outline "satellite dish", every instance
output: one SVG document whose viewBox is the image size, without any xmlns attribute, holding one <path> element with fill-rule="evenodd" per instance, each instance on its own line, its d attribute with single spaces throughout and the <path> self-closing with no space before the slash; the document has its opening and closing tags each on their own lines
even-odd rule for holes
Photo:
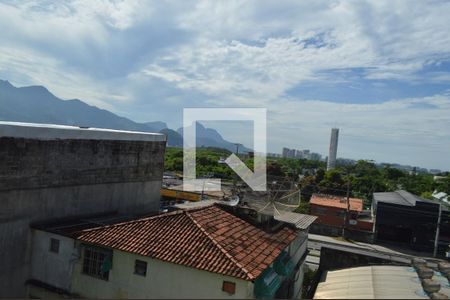
<svg viewBox="0 0 450 300">
<path fill-rule="evenodd" d="M 220 202 L 220 203 L 228 206 L 232 206 L 233 207 L 238 205 L 240 200 L 239 196 L 235 195 L 233 195 L 221 201 Z"/>
<path fill-rule="evenodd" d="M 295 210 L 300 204 L 301 200 L 301 196 L 300 189 L 296 189 L 284 190 L 279 189 L 275 191 L 273 190 L 263 193 L 248 195 L 246 193 L 246 202 L 248 206 L 256 211 L 261 214 L 275 216 L 279 216 L 287 212 L 291 212 Z"/>
</svg>

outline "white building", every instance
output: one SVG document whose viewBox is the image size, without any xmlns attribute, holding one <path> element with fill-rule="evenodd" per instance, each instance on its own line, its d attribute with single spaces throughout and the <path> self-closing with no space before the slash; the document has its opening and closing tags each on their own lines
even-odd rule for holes
<svg viewBox="0 0 450 300">
<path fill-rule="evenodd" d="M 337 151 L 338 143 L 339 129 L 337 128 L 332 128 L 331 132 L 331 136 L 330 143 L 328 159 L 327 166 L 327 170 L 329 170 L 335 168 L 336 164 Z"/>
<path fill-rule="evenodd" d="M 216 205 L 179 211 L 126 221 L 115 216 L 104 216 L 92 219 L 86 218 L 77 220 L 33 225 L 33 232 L 31 266 L 31 277 L 27 282 L 28 296 L 33 298 L 66 297 L 111 298 L 271 298 L 297 298 L 301 296 L 308 230 L 315 217 L 290 213 L 287 223 L 279 223 L 275 232 L 267 232 L 228 212 L 226 208 Z"/>
<path fill-rule="evenodd" d="M 446 193 L 442 192 L 434 191 L 432 195 L 432 196 L 435 200 L 442 201 L 448 204 L 450 204 L 449 201 L 448 195 Z"/>
</svg>

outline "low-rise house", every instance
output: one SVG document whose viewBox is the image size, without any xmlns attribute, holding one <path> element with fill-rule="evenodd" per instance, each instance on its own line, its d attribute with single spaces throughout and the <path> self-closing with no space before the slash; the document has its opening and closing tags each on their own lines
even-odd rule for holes
<svg viewBox="0 0 450 300">
<path fill-rule="evenodd" d="M 83 219 L 76 222 L 55 222 L 33 226 L 32 272 L 28 285 L 28 296 L 38 298 L 56 296 L 102 298 L 300 298 L 302 288 L 304 263 L 307 252 L 307 237 L 309 226 L 316 218 L 298 214 L 289 217 L 286 223 L 279 223 L 268 232 L 236 216 L 220 205 L 211 205 L 205 207 L 175 211 L 159 215 L 125 221 L 106 216 L 102 219 Z"/>
<path fill-rule="evenodd" d="M 363 200 L 358 198 L 349 198 L 349 204 L 346 197 L 318 194 L 313 194 L 310 200 L 310 213 L 318 218 L 313 225 L 314 232 L 317 233 L 333 235 L 340 235 L 344 227 L 349 229 L 372 232 L 373 224 L 371 218 L 364 214 L 363 209 Z"/>
</svg>

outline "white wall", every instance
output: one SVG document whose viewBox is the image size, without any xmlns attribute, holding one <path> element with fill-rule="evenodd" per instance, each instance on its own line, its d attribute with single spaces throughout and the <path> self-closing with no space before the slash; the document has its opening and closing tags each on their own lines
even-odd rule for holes
<svg viewBox="0 0 450 300">
<path fill-rule="evenodd" d="M 299 262 L 307 250 L 307 243 L 308 235 L 307 231 L 301 231 L 298 236 L 288 247 L 289 254 L 291 258 L 295 265 Z M 305 267 L 305 260 L 301 265 L 294 276 L 295 281 L 294 286 L 293 298 L 298 300 L 301 296 Z"/>
<path fill-rule="evenodd" d="M 288 246 L 288 252 L 292 260 L 295 264 L 300 260 L 306 251 L 307 247 L 307 241 L 308 235 L 306 231 L 301 231 L 294 241 Z"/>
<path fill-rule="evenodd" d="M 36 279 L 62 289 L 69 290 L 71 281 L 72 271 L 73 264 L 77 258 L 78 254 L 77 250 L 74 246 L 74 240 L 70 238 L 54 234 L 39 230 L 32 230 L 32 243 L 31 266 L 31 279 Z M 59 249 L 59 253 L 54 253 L 49 251 L 51 237 L 60 240 Z"/>
<path fill-rule="evenodd" d="M 233 299 L 254 298 L 253 289 L 253 283 L 248 281 L 166 262 L 117 250 L 113 251 L 113 266 L 110 272 L 108 282 L 82 273 L 83 258 L 82 254 L 77 260 L 78 251 L 74 244 L 74 240 L 66 237 L 38 230 L 33 230 L 33 247 L 31 265 L 31 278 L 36 279 L 87 298 L 224 298 Z M 297 264 L 304 254 L 307 246 L 307 234 L 303 232 L 286 248 L 294 263 Z M 296 280 L 294 286 L 294 298 L 300 298 L 303 282 L 304 268 L 302 264 L 295 276 Z M 147 262 L 147 276 L 145 277 L 134 274 L 134 266 L 136 258 Z M 236 283 L 236 292 L 233 296 L 222 291 L 222 281 L 230 281 Z M 60 240 L 60 250 L 58 254 L 49 251 L 50 241 L 52 237 Z"/>
<path fill-rule="evenodd" d="M 217 274 L 166 262 L 121 251 L 114 250 L 113 255 L 113 265 L 109 275 L 109 281 L 98 279 L 82 273 L 82 259 L 76 264 L 73 275 L 72 292 L 78 294 L 83 297 L 94 298 L 226 298 L 230 299 L 241 298 L 253 298 L 253 283 L 232 277 Z M 147 276 L 145 277 L 134 274 L 134 266 L 136 258 L 147 262 Z M 233 296 L 222 291 L 222 284 L 224 280 L 236 283 L 236 292 Z"/>
</svg>

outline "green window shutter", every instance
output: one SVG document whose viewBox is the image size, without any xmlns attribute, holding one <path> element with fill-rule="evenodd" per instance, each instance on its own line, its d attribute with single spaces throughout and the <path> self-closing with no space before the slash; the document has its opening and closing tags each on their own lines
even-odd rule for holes
<svg viewBox="0 0 450 300">
<path fill-rule="evenodd" d="M 277 291 L 281 285 L 281 279 L 279 275 L 275 272 L 273 268 L 269 267 L 255 280 L 254 291 L 255 297 L 259 299 L 272 299 Z"/>
<path fill-rule="evenodd" d="M 284 276 L 289 276 L 294 269 L 296 267 L 286 251 L 283 251 L 275 261 L 274 264 L 274 269 L 279 275 Z"/>
<path fill-rule="evenodd" d="M 107 255 L 103 261 L 101 269 L 102 273 L 106 273 L 110 271 L 112 268 L 112 261 L 111 256 Z"/>
</svg>

